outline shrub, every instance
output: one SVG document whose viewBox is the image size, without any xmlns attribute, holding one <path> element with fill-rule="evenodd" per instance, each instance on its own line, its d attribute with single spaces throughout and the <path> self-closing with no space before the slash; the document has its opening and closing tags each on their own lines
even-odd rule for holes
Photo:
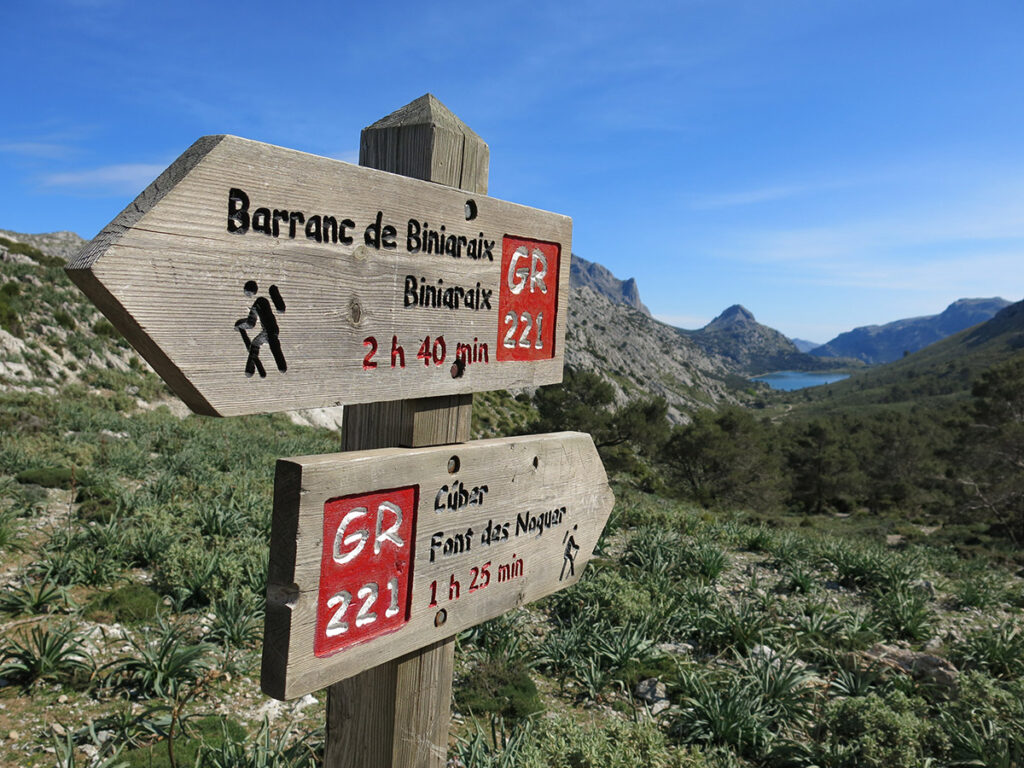
<svg viewBox="0 0 1024 768">
<path fill-rule="evenodd" d="M 77 325 L 73 317 L 64 309 L 58 309 L 53 315 L 54 319 L 60 327 L 73 331 Z"/>
<path fill-rule="evenodd" d="M 100 742 L 94 729 L 90 734 L 93 738 L 91 746 L 96 750 L 87 764 L 88 768 L 128 768 L 129 764 L 120 759 L 119 748 L 115 747 L 111 741 Z M 53 750 L 56 760 L 56 768 L 76 768 L 84 764 L 77 762 L 76 754 L 79 748 L 70 732 L 65 732 L 63 738 L 53 737 Z"/>
<path fill-rule="evenodd" d="M 18 549 L 22 547 L 19 542 L 20 534 L 19 527 L 16 520 L 16 516 L 14 512 L 8 510 L 4 510 L 0 512 L 0 549 Z"/>
<path fill-rule="evenodd" d="M 861 766 L 884 766 L 888 768 L 918 768 L 927 763 L 926 758 L 945 753 L 945 740 L 940 729 L 914 711 L 914 702 L 898 691 L 883 698 L 873 692 L 864 697 L 836 699 L 825 705 L 823 724 L 811 732 L 814 740 L 849 750 L 849 761 L 838 765 Z"/>
<path fill-rule="evenodd" d="M 186 727 L 184 733 L 175 737 L 173 746 L 175 758 L 174 764 L 179 768 L 210 768 L 229 765 L 233 768 L 291 768 L 288 763 L 274 763 L 271 759 L 263 763 L 246 761 L 248 750 L 244 749 L 249 737 L 242 725 L 232 719 L 212 715 L 183 720 Z M 141 748 L 122 752 L 120 756 L 130 768 L 173 768 L 165 741 Z M 242 753 L 243 759 L 237 762 L 227 763 L 214 761 L 226 751 L 233 756 L 237 748 Z M 259 748 L 254 748 L 249 754 L 257 752 Z M 295 768 L 305 765 L 297 762 Z"/>
<path fill-rule="evenodd" d="M 49 488 L 71 488 L 73 477 L 77 483 L 82 483 L 82 473 L 78 471 L 77 476 L 74 468 L 63 466 L 51 466 L 26 469 L 16 474 L 15 478 L 19 483 L 32 484 Z"/>
<path fill-rule="evenodd" d="M 68 599 L 66 590 L 50 581 L 40 581 L 33 585 L 28 583 L 18 587 L 9 586 L 0 593 L 0 611 L 15 614 L 28 614 L 32 615 L 50 613 L 67 608 Z"/>
<path fill-rule="evenodd" d="M 990 573 L 977 573 L 963 579 L 956 584 L 953 590 L 957 607 L 963 609 L 975 608 L 980 609 L 985 609 L 995 606 L 1005 598 L 1004 580 L 998 574 Z"/>
<path fill-rule="evenodd" d="M 189 644 L 181 628 L 161 621 L 160 634 L 154 643 L 141 642 L 133 638 L 129 641 L 135 653 L 118 658 L 103 667 L 107 684 L 137 689 L 143 696 L 176 698 L 183 687 L 194 683 L 210 669 L 213 647 L 205 643 Z"/>
<path fill-rule="evenodd" d="M 460 641 L 472 644 L 487 660 L 530 668 L 536 664 L 536 657 L 528 639 L 528 630 L 526 624 L 526 611 L 520 610 L 507 613 L 473 627 L 460 635 Z"/>
<path fill-rule="evenodd" d="M 56 257 L 49 256 L 38 248 L 27 243 L 13 241 L 4 237 L 0 237 L 0 244 L 11 253 L 24 255 L 28 256 L 34 260 L 40 265 L 46 267 L 63 267 L 65 263 L 63 259 Z"/>
<path fill-rule="evenodd" d="M 605 567 L 594 568 L 592 563 L 580 581 L 572 587 L 556 593 L 547 599 L 553 614 L 559 619 L 568 620 L 583 613 L 598 612 L 610 623 L 618 625 L 641 620 L 650 615 L 655 607 L 655 600 L 647 586 L 611 568 Z"/>
<path fill-rule="evenodd" d="M 772 555 L 775 566 L 802 567 L 810 552 L 806 537 L 787 531 L 775 536 L 766 549 Z"/>
<path fill-rule="evenodd" d="M 21 322 L 22 302 L 20 298 L 20 286 L 15 282 L 6 282 L 0 288 L 0 327 L 15 336 L 21 337 L 25 333 Z"/>
<path fill-rule="evenodd" d="M 37 681 L 55 680 L 60 681 L 79 681 L 90 678 L 94 670 L 94 665 L 80 641 L 72 635 L 70 628 L 43 628 L 35 625 L 25 638 L 13 636 L 4 649 L 0 661 L 0 677 L 8 677 L 27 686 Z"/>
<path fill-rule="evenodd" d="M 679 677 L 679 712 L 672 718 L 671 733 L 684 744 L 728 745 L 743 756 L 750 757 L 760 754 L 772 738 L 767 726 L 769 712 L 758 695 L 736 676 L 717 681 L 706 673 L 683 671 Z"/>
<path fill-rule="evenodd" d="M 263 636 L 264 601 L 257 596 L 249 593 L 232 592 L 212 604 L 215 618 L 206 639 L 223 645 L 243 648 L 252 645 Z"/>
<path fill-rule="evenodd" d="M 873 546 L 860 546 L 840 540 L 833 540 L 821 549 L 821 558 L 835 567 L 839 583 L 845 587 L 866 590 L 896 591 L 904 588 L 919 575 L 918 563 L 913 558 L 904 556 Z"/>
<path fill-rule="evenodd" d="M 797 563 L 790 565 L 784 576 L 780 581 L 780 587 L 786 591 L 793 593 L 807 594 L 816 588 L 818 580 L 814 572 L 803 564 Z"/>
<path fill-rule="evenodd" d="M 709 544 L 700 544 L 687 553 L 687 558 L 692 571 L 710 582 L 714 582 L 728 565 L 728 558 L 724 551 L 719 548 Z"/>
<path fill-rule="evenodd" d="M 759 701 L 759 707 L 777 728 L 786 725 L 799 725 L 811 720 L 815 677 L 808 667 L 790 653 L 779 653 L 774 655 L 764 654 L 741 659 L 739 669 L 740 679 Z"/>
<path fill-rule="evenodd" d="M 1024 675 L 1024 633 L 1019 625 L 1011 623 L 1002 623 L 995 626 L 982 628 L 971 633 L 953 648 L 953 657 L 959 664 L 969 668 L 984 670 L 995 676 L 1003 678 L 1012 678 Z"/>
<path fill-rule="evenodd" d="M 520 664 L 508 664 L 497 661 L 484 661 L 466 674 L 455 690 L 455 700 L 459 711 L 479 716 L 493 714 L 514 721 L 528 717 L 543 710 L 537 689 L 526 668 Z"/>
<path fill-rule="evenodd" d="M 93 324 L 92 331 L 98 336 L 113 339 L 118 339 L 122 336 L 109 321 L 105 319 L 100 319 Z"/>
<path fill-rule="evenodd" d="M 985 766 L 985 768 L 1019 768 L 1024 762 L 1024 721 L 1009 725 L 990 719 L 980 719 L 976 716 L 965 721 L 943 713 L 940 724 L 948 734 L 951 742 L 951 766 Z"/>
<path fill-rule="evenodd" d="M 732 648 L 741 653 L 746 653 L 755 645 L 770 642 L 780 628 L 772 616 L 760 610 L 756 603 L 749 601 L 742 601 L 737 604 L 722 602 L 709 609 L 701 618 L 698 627 L 697 638 L 702 645 L 710 651 L 720 652 Z"/>
<path fill-rule="evenodd" d="M 61 547 L 47 550 L 33 566 L 33 570 L 41 574 L 43 578 L 67 586 L 81 585 L 94 586 L 108 585 L 120 575 L 123 565 L 113 556 L 89 546 Z"/>
<path fill-rule="evenodd" d="M 500 765 L 518 768 L 550 768 L 557 766 L 616 768 L 634 768 L 639 765 L 648 768 L 694 768 L 711 765 L 702 757 L 682 750 L 674 751 L 670 749 L 666 738 L 655 723 L 649 721 L 629 722 L 614 718 L 601 722 L 581 722 L 564 714 L 543 720 L 543 728 L 533 728 L 518 749 L 518 759 Z M 466 765 L 496 766 L 500 763 L 466 763 Z"/>
<path fill-rule="evenodd" d="M 621 560 L 622 564 L 636 568 L 638 572 L 644 576 L 663 575 L 673 578 L 681 578 L 685 572 L 683 555 L 685 543 L 682 536 L 659 525 L 646 525 L 634 529 L 630 534 Z"/>
<path fill-rule="evenodd" d="M 319 739 L 308 734 L 293 740 L 289 728 L 285 728 L 277 737 L 272 737 L 269 722 L 265 719 L 256 734 L 239 736 L 240 726 L 226 718 L 221 721 L 221 734 L 219 739 L 204 740 L 201 744 L 196 762 L 197 768 L 313 768 L 318 765 L 316 744 Z"/>
<path fill-rule="evenodd" d="M 875 617 L 884 631 L 897 638 L 913 640 L 924 640 L 930 636 L 935 622 L 935 616 L 928 604 L 927 597 L 916 592 L 899 589 L 882 596 L 876 602 L 874 608 Z"/>
<path fill-rule="evenodd" d="M 537 662 L 538 666 L 555 674 L 563 685 L 565 680 L 577 666 L 583 663 L 587 655 L 586 650 L 594 625 L 592 617 L 582 616 L 557 623 L 545 636 L 538 649 Z"/>
</svg>

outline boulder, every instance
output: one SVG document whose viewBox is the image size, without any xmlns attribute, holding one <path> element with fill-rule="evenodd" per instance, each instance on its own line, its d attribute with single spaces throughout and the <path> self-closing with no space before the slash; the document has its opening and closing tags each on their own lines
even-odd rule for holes
<svg viewBox="0 0 1024 768">
<path fill-rule="evenodd" d="M 665 684 L 656 678 L 648 678 L 637 683 L 636 687 L 634 692 L 637 698 L 647 704 L 652 715 L 656 715 L 668 708 L 671 705 L 667 695 L 667 689 Z"/>
<path fill-rule="evenodd" d="M 879 643 L 863 653 L 866 658 L 902 673 L 911 675 L 914 679 L 937 687 L 954 694 L 958 685 L 959 672 L 953 664 L 944 658 L 929 653 L 913 651 Z"/>
</svg>

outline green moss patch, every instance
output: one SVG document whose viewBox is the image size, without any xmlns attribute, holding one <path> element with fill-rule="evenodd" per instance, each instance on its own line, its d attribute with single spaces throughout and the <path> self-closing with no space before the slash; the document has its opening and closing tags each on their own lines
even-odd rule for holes
<svg viewBox="0 0 1024 768">
<path fill-rule="evenodd" d="M 162 597 L 144 584 L 133 583 L 95 596 L 88 603 L 85 613 L 87 619 L 104 623 L 123 622 L 135 622 L 155 619 L 162 606 Z"/>
<path fill-rule="evenodd" d="M 247 730 L 234 720 L 213 716 L 208 716 L 188 721 L 185 737 L 176 737 L 174 745 L 175 765 L 180 766 L 195 766 L 200 750 L 203 745 L 216 749 L 227 740 L 244 743 L 248 738 Z M 122 752 L 118 759 L 123 762 L 130 768 L 172 768 L 166 740 L 138 750 Z"/>
<path fill-rule="evenodd" d="M 70 467 L 60 466 L 52 466 L 27 469 L 15 474 L 16 481 L 23 484 L 32 484 L 49 488 L 70 488 L 73 476 L 78 483 L 82 480 L 81 474 Z"/>
<path fill-rule="evenodd" d="M 536 686 L 523 666 L 493 662 L 484 662 L 466 676 L 455 692 L 456 703 L 460 711 L 477 715 L 491 714 L 500 715 L 508 719 L 521 719 L 544 710 Z"/>
</svg>

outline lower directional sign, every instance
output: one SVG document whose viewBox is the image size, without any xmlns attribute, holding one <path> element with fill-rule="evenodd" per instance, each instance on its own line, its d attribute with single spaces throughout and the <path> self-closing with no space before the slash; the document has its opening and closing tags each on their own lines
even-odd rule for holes
<svg viewBox="0 0 1024 768">
<path fill-rule="evenodd" d="M 277 470 L 262 676 L 263 691 L 279 700 L 298 697 L 430 644 L 578 581 L 615 501 L 590 435 L 569 432 L 418 449 L 388 449 L 279 460 Z"/>
</svg>

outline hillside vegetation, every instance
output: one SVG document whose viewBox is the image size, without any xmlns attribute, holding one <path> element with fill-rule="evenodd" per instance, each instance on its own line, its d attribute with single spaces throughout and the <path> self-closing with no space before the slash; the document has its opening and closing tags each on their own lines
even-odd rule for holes
<svg viewBox="0 0 1024 768">
<path fill-rule="evenodd" d="M 816 495 L 808 478 L 837 476 L 816 460 L 813 442 L 794 453 L 828 417 L 816 399 L 806 417 L 799 402 L 770 401 L 760 410 L 677 405 L 690 421 L 671 426 L 668 403 L 626 372 L 618 387 L 580 368 L 570 372 L 565 385 L 527 393 L 487 393 L 476 398 L 475 429 L 492 435 L 564 424 L 590 429 L 616 479 L 617 504 L 584 580 L 570 589 L 464 633 L 458 642 L 450 764 L 470 768 L 506 766 L 826 766 L 1022 766 L 1024 757 L 1024 586 L 997 520 L 979 517 L 989 538 L 969 553 L 938 536 L 931 516 L 958 509 L 947 499 L 928 512 L 945 472 L 932 467 L 933 485 L 893 485 L 868 506 L 836 492 Z M 64 278 L 57 249 L 66 239 L 27 241 L 7 233 L 0 282 L 4 311 L 0 361 L 0 766 L 200 766 L 312 766 L 322 762 L 324 694 L 281 705 L 259 694 L 258 676 L 274 459 L 337 450 L 338 432 L 299 425 L 287 415 L 213 419 L 188 415 L 160 382 Z M 989 427 L 1013 445 L 1022 372 L 1003 359 L 1001 367 L 971 375 L 973 390 L 960 389 L 959 423 Z M 856 454 L 869 454 L 893 442 L 874 436 L 890 419 L 867 413 Z M 753 399 L 726 388 L 729 369 L 720 369 L 721 401 Z M 929 432 L 906 444 L 946 445 Z M 905 428 L 914 435 L 927 422 L 909 415 Z M 868 493 L 881 476 L 868 474 L 859 487 Z M 879 455 L 874 472 L 895 461 Z"/>
</svg>

